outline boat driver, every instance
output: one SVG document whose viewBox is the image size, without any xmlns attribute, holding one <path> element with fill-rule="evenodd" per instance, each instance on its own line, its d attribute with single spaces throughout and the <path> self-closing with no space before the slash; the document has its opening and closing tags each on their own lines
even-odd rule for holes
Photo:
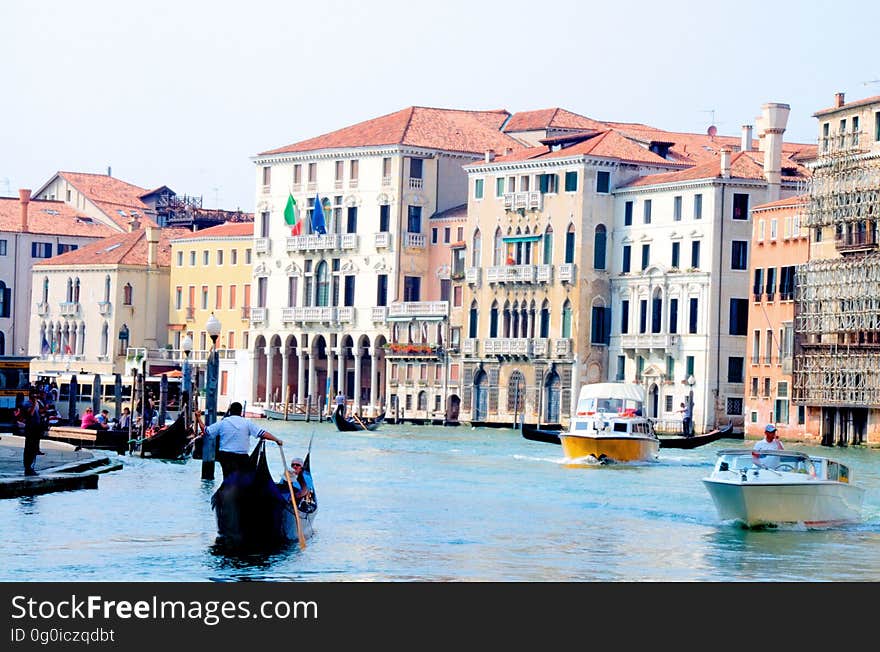
<svg viewBox="0 0 880 652">
<path fill-rule="evenodd" d="M 776 468 L 780 461 L 778 456 L 767 455 L 761 454 L 765 451 L 778 450 L 784 450 L 784 446 L 779 439 L 776 427 L 772 424 L 769 424 L 765 427 L 764 438 L 756 442 L 753 448 L 752 453 L 753 460 L 756 465 L 772 469 Z"/>
</svg>

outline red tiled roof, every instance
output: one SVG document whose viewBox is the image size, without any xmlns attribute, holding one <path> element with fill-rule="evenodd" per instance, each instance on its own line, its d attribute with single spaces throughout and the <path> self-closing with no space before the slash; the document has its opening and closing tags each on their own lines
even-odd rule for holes
<svg viewBox="0 0 880 652">
<path fill-rule="evenodd" d="M 813 117 L 818 117 L 830 113 L 855 108 L 861 106 L 880 102 L 880 95 L 877 95 L 848 103 L 844 103 L 841 107 L 835 106 L 820 110 L 813 114 Z"/>
<path fill-rule="evenodd" d="M 141 228 L 134 231 L 117 234 L 72 251 L 45 260 L 34 267 L 49 266 L 99 265 L 105 264 L 128 265 L 147 265 L 148 254 L 147 249 L 146 230 Z M 170 241 L 191 234 L 190 230 L 175 228 L 159 229 L 158 263 L 159 267 L 169 267 L 171 262 L 171 250 Z"/>
<path fill-rule="evenodd" d="M 751 210 L 756 211 L 778 209 L 788 207 L 793 207 L 806 205 L 809 201 L 810 197 L 808 193 L 799 195 L 754 206 Z"/>
<path fill-rule="evenodd" d="M 214 238 L 223 237 L 252 237 L 254 233 L 254 222 L 229 222 L 193 232 L 187 230 L 187 235 L 179 239 L 187 240 L 210 237 Z"/>
<path fill-rule="evenodd" d="M 136 211 L 138 220 L 144 225 L 155 225 L 155 221 L 145 213 L 149 207 L 139 198 L 150 193 L 147 190 L 108 175 L 60 171 L 57 175 L 63 178 L 91 201 L 111 220 L 123 229 L 127 230 L 132 211 Z M 125 215 L 118 212 L 123 211 Z"/>
<path fill-rule="evenodd" d="M 639 178 L 623 187 L 636 187 L 721 177 L 721 165 L 720 156 L 714 161 L 692 167 L 681 171 L 648 175 Z M 763 153 L 750 151 L 733 153 L 731 157 L 730 172 L 730 178 L 753 179 L 764 179 L 763 160 Z M 809 177 L 808 171 L 802 166 L 787 158 L 782 159 L 782 180 L 803 179 Z M 786 167 L 794 172 L 786 173 Z"/>
<path fill-rule="evenodd" d="M 547 129 L 569 129 L 602 130 L 607 128 L 607 124 L 560 108 L 549 108 L 541 110 L 518 112 L 512 116 L 504 128 L 504 132 L 514 132 L 533 131 Z"/>
<path fill-rule="evenodd" d="M 57 235 L 105 237 L 115 233 L 113 229 L 72 208 L 62 201 L 31 199 L 28 206 L 28 225 L 27 232 L 32 233 Z M 19 198 L 0 198 L 0 230 L 10 232 L 21 232 L 21 204 Z"/>
<path fill-rule="evenodd" d="M 259 155 L 265 155 L 342 148 L 387 145 L 406 145 L 458 152 L 481 153 L 488 149 L 503 150 L 508 147 L 516 149 L 523 147 L 520 143 L 499 130 L 510 114 L 505 110 L 485 111 L 474 111 L 443 109 L 413 106 L 394 113 L 369 120 L 322 135 L 279 148 L 265 151 Z"/>
</svg>

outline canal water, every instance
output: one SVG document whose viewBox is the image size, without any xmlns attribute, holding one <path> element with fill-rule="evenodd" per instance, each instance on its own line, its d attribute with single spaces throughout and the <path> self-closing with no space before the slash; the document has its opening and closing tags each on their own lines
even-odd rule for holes
<svg viewBox="0 0 880 652">
<path fill-rule="evenodd" d="M 511 429 L 386 425 L 371 433 L 338 433 L 332 424 L 265 421 L 259 423 L 284 440 L 286 459 L 305 453 L 311 439 L 311 462 L 319 503 L 315 534 L 304 551 L 295 546 L 270 555 L 230 556 L 215 548 L 216 526 L 209 499 L 223 477 L 218 464 L 215 481 L 200 480 L 201 461 L 169 462 L 121 456 L 124 469 L 100 476 L 99 488 L 0 501 L 0 537 L 4 551 L 0 581 L 465 581 L 580 582 L 603 581 L 878 581 L 880 575 L 880 451 L 811 447 L 791 444 L 787 447 L 836 457 L 852 466 L 854 481 L 866 487 L 863 523 L 829 530 L 783 529 L 753 532 L 718 520 L 712 501 L 700 481 L 711 470 L 716 450 L 744 445 L 730 439 L 689 451 L 662 449 L 659 461 L 637 465 L 571 466 L 564 463 L 559 446 L 526 440 Z M 280 477 L 281 464 L 276 446 L 270 446 L 270 464 Z"/>
</svg>

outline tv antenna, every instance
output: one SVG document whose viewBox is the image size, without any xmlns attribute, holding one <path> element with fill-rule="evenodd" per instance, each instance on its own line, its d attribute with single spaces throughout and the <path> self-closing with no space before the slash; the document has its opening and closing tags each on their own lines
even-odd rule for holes
<svg viewBox="0 0 880 652">
<path fill-rule="evenodd" d="M 868 86 L 868 85 L 880 83 L 880 79 L 876 79 L 874 80 L 870 80 L 862 82 L 863 86 Z"/>
</svg>

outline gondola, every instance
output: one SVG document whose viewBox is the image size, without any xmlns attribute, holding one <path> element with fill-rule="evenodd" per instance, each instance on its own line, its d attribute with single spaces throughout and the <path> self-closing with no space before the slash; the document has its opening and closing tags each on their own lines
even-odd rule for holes
<svg viewBox="0 0 880 652">
<path fill-rule="evenodd" d="M 691 449 L 708 444 L 723 438 L 733 438 L 733 424 L 730 423 L 720 428 L 701 435 L 694 435 L 689 437 L 681 436 L 660 436 L 660 448 Z"/>
<path fill-rule="evenodd" d="M 58 426 L 51 426 L 46 435 L 47 439 L 66 442 L 84 448 L 91 448 L 103 450 L 112 450 L 121 455 L 128 451 L 130 435 L 128 429 L 112 429 L 108 430 L 92 429 L 83 429 L 78 427 Z"/>
<path fill-rule="evenodd" d="M 286 482 L 276 483 L 269 470 L 265 452 L 266 441 L 261 440 L 250 455 L 248 468 L 231 473 L 212 496 L 211 504 L 216 516 L 218 535 L 216 543 L 224 548 L 260 550 L 282 546 L 299 539 L 298 521 L 305 540 L 313 534 L 313 525 L 317 511 L 316 495 L 310 481 L 310 454 L 306 455 L 303 465 L 303 472 L 312 491 L 310 499 L 302 499 L 298 505 L 299 517 L 295 514 Z"/>
<path fill-rule="evenodd" d="M 373 431 L 384 421 L 385 412 L 381 412 L 376 418 L 361 418 L 356 416 L 346 417 L 338 410 L 334 410 L 332 414 L 332 418 L 338 430 L 344 432 L 362 431 L 366 430 Z"/>
<path fill-rule="evenodd" d="M 142 456 L 156 459 L 175 460 L 185 459 L 191 453 L 192 445 L 191 429 L 186 426 L 183 412 L 172 424 L 156 431 L 151 435 L 146 436 L 136 442 L 136 449 Z"/>
<path fill-rule="evenodd" d="M 550 426 L 542 428 L 523 423 L 520 425 L 522 436 L 528 440 L 556 444 L 562 444 L 558 434 L 562 431 L 561 426 L 554 427 Z"/>
</svg>

